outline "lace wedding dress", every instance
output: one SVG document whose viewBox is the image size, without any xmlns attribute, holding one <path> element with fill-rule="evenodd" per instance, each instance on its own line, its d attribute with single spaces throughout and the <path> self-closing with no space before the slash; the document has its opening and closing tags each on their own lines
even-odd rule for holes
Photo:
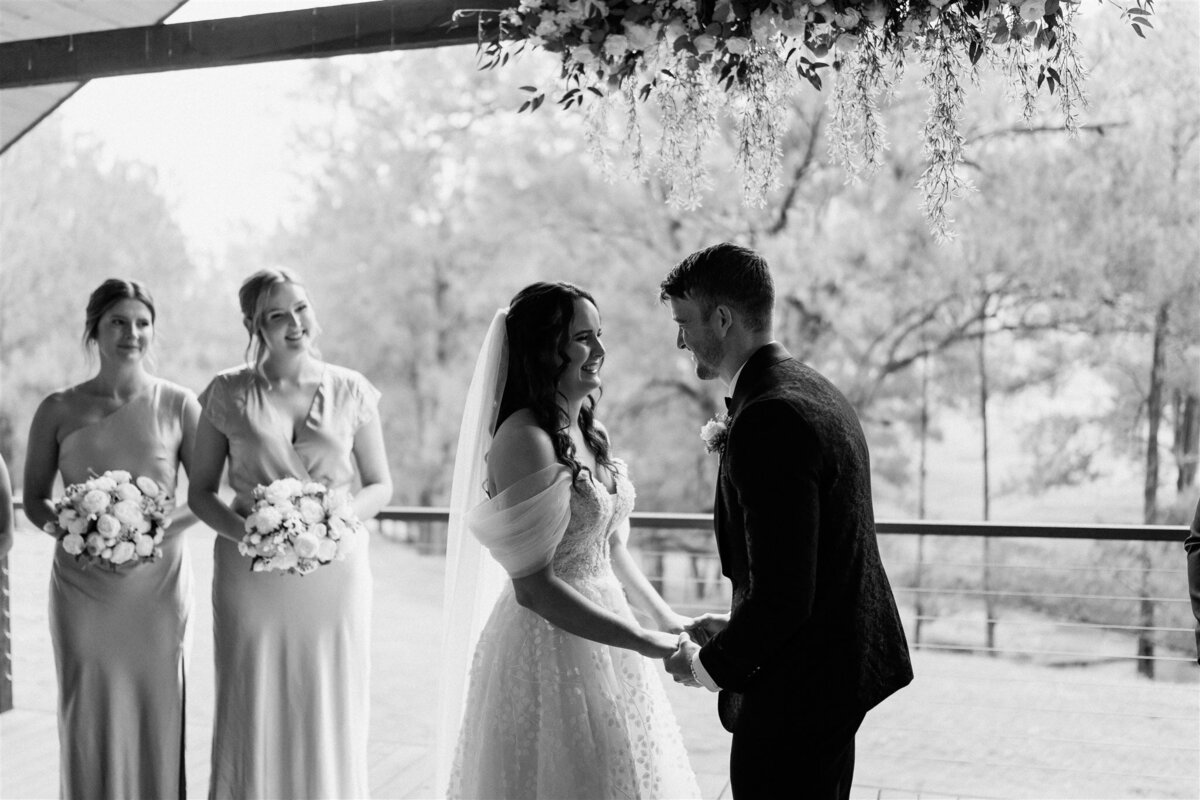
<svg viewBox="0 0 1200 800">
<path fill-rule="evenodd" d="M 489 616 L 474 653 L 464 716 L 451 770 L 448 795 L 453 798 L 694 798 L 700 795 L 677 724 L 661 683 L 661 664 L 630 650 L 604 645 L 565 632 L 517 603 L 509 581 Z M 592 601 L 630 620 L 634 616 L 608 559 L 611 536 L 627 537 L 635 490 L 619 463 L 613 494 L 585 472 L 572 484 L 570 470 L 556 464 L 521 481 L 469 512 L 468 525 L 513 578 L 533 573 L 552 561 L 555 574 Z"/>
</svg>

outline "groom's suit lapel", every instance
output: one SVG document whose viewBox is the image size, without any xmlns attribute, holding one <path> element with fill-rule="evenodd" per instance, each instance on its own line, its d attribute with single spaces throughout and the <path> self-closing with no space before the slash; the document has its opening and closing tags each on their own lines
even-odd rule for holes
<svg viewBox="0 0 1200 800">
<path fill-rule="evenodd" d="M 714 507 L 715 511 L 715 530 L 722 573 L 733 579 L 734 564 L 742 559 L 734 556 L 731 547 L 744 551 L 745 543 L 733 541 L 737 537 L 741 537 L 744 531 L 741 522 L 743 511 L 737 502 L 736 493 L 729 475 L 726 456 L 729 446 L 728 440 L 722 452 L 718 473 L 718 483 Z M 734 435 L 737 415 L 745 404 L 771 387 L 771 367 L 791 357 L 790 353 L 779 343 L 770 343 L 760 348 L 751 355 L 739 375 L 734 393 L 728 404 L 729 423 L 729 437 Z"/>
</svg>

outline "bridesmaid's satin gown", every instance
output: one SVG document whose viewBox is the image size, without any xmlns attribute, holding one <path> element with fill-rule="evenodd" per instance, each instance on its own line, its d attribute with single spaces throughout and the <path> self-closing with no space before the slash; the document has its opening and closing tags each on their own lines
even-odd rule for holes
<svg viewBox="0 0 1200 800">
<path fill-rule="evenodd" d="M 367 736 L 369 713 L 369 642 L 372 584 L 366 540 L 344 560 L 323 566 L 307 576 L 251 571 L 251 561 L 239 554 L 235 542 L 219 536 L 214 545 L 213 603 L 216 670 L 216 696 L 210 798 L 364 798 L 368 797 Z M 250 367 L 221 372 L 201 395 L 204 416 L 229 440 L 229 483 L 244 504 L 256 486 L 285 476 L 318 481 L 332 487 L 350 487 L 357 478 L 352 449 L 355 432 L 375 415 L 379 392 L 357 372 L 327 364 L 303 426 L 293 431 L 292 420 L 277 408 Z"/>
<path fill-rule="evenodd" d="M 84 568 L 69 554 L 56 545 L 50 585 L 50 623 L 59 687 L 60 789 L 62 798 L 173 798 L 185 796 L 184 751 L 185 668 L 189 646 L 189 619 L 192 606 L 192 574 L 189 556 L 181 531 L 168 529 L 162 543 L 163 557 L 155 562 L 119 567 L 115 572 L 99 567 Z M 156 381 L 148 390 L 103 419 L 68 433 L 61 443 L 58 466 L 65 484 L 77 483 L 108 470 L 120 469 L 150 477 L 175 494 L 184 404 L 192 392 L 165 381 Z"/>
</svg>

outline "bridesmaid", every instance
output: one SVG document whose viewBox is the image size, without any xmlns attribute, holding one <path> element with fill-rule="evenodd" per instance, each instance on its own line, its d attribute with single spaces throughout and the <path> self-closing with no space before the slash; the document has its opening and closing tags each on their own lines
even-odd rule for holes
<svg viewBox="0 0 1200 800">
<path fill-rule="evenodd" d="M 188 499 L 200 518 L 215 530 L 213 591 L 216 687 L 210 798 L 367 798 L 367 740 L 369 701 L 369 639 L 372 583 L 367 542 L 361 542 L 346 560 L 326 565 L 303 577 L 276 572 L 254 572 L 237 547 L 255 486 L 286 477 L 317 481 L 333 488 L 361 485 L 353 499 L 358 518 L 370 519 L 390 500 L 392 488 L 377 409 L 379 392 L 359 373 L 321 361 L 312 343 L 320 328 L 302 283 L 287 270 L 261 270 L 242 283 L 239 300 L 250 339 L 246 365 L 219 373 L 201 395 L 201 411 Z M 225 463 L 235 498 L 228 506 L 217 497 Z"/>
<path fill-rule="evenodd" d="M 163 558 L 118 569 L 84 568 L 59 546 L 55 547 L 50 586 L 50 622 L 59 691 L 60 786 L 62 798 L 172 798 L 185 796 L 184 721 L 185 673 L 192 602 L 192 571 L 181 529 L 195 517 L 178 507 L 161 544 Z M 99 372 L 90 380 L 47 396 L 36 411 L 29 435 L 23 494 L 25 515 L 40 529 L 56 519 L 48 508 L 58 471 L 64 485 L 80 482 L 108 470 L 124 469 L 136 476 L 148 476 L 175 493 L 179 464 L 190 470 L 190 453 L 199 414 L 198 402 L 192 391 L 148 374 L 144 362 L 154 339 L 156 314 L 153 300 L 140 282 L 108 279 L 93 292 L 86 308 L 85 345 L 99 352 Z"/>
</svg>

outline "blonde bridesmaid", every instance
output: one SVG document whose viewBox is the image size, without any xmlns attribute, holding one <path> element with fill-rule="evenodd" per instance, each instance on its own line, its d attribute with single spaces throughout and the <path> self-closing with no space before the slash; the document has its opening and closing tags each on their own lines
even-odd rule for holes
<svg viewBox="0 0 1200 800">
<path fill-rule="evenodd" d="M 215 530 L 213 588 L 216 690 L 210 793 L 211 798 L 367 798 L 367 738 L 369 703 L 369 641 L 372 583 L 367 542 L 363 542 L 343 561 L 334 561 L 304 576 L 275 572 L 255 572 L 238 550 L 254 488 L 288 476 L 354 491 L 354 509 L 361 520 L 372 518 L 390 500 L 392 489 L 377 408 L 379 393 L 360 373 L 322 361 L 312 345 L 319 329 L 312 304 L 301 282 L 287 270 L 262 270 L 245 280 L 239 298 L 250 341 L 245 365 L 219 373 L 204 391 L 189 498 L 199 517 Z M 235 497 L 229 506 L 217 495 L 225 466 Z"/>
</svg>

